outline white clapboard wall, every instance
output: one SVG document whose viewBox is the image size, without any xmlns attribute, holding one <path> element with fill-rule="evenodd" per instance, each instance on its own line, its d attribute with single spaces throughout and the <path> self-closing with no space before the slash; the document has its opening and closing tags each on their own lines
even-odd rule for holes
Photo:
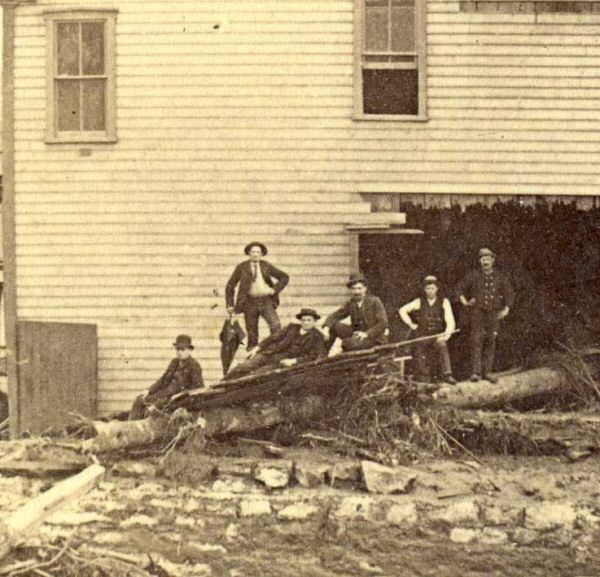
<svg viewBox="0 0 600 577">
<path fill-rule="evenodd" d="M 350 246 L 344 225 L 370 209 L 357 193 L 597 194 L 599 175 L 600 88 L 598 84 L 600 14 L 558 15 L 460 13 L 458 1 L 428 1 L 428 123 L 353 121 L 353 0 L 98 0 L 93 6 L 117 8 L 117 145 L 45 145 L 46 45 L 43 11 L 53 7 L 85 7 L 89 0 L 43 0 L 16 9 L 16 195 L 18 315 L 23 319 L 98 323 L 100 411 L 122 409 L 163 371 L 172 353 L 171 340 L 181 331 L 192 335 L 209 383 L 220 377 L 218 333 L 223 320 L 225 283 L 246 242 L 256 239 L 269 244 L 271 261 L 290 273 L 292 280 L 282 299 L 281 316 L 287 322 L 300 306 L 309 305 L 328 313 L 345 295 L 344 282 L 350 269 Z"/>
</svg>

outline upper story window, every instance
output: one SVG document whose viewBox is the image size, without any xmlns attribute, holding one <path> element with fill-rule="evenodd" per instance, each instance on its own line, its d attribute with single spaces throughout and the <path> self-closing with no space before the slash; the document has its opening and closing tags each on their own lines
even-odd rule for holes
<svg viewBox="0 0 600 577">
<path fill-rule="evenodd" d="M 392 119 L 397 120 L 426 119 L 426 55 L 425 0 L 355 0 L 355 118 Z"/>
<path fill-rule="evenodd" d="M 115 27 L 116 13 L 112 11 L 71 11 L 47 13 L 48 50 L 48 100 L 46 142 L 112 142 L 116 140 L 115 117 Z"/>
</svg>

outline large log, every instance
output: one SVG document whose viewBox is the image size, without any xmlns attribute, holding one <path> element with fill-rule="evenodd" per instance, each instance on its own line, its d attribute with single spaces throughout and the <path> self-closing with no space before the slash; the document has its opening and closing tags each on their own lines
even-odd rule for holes
<svg viewBox="0 0 600 577">
<path fill-rule="evenodd" d="M 473 382 L 463 382 L 451 387 L 446 385 L 437 393 L 438 403 L 444 406 L 465 409 L 501 408 L 513 405 L 531 398 L 547 398 L 561 389 L 569 386 L 569 377 L 564 371 L 546 367 L 542 367 L 500 377 L 498 384 L 492 384 L 486 381 Z"/>
<path fill-rule="evenodd" d="M 104 475 L 105 470 L 102 466 L 94 464 L 75 476 L 60 482 L 47 491 L 38 496 L 4 520 L 0 525 L 0 560 L 24 539 L 30 536 L 33 530 L 39 526 L 44 520 L 63 505 L 74 501 L 90 490 Z"/>
<path fill-rule="evenodd" d="M 282 399 L 277 402 L 254 403 L 249 406 L 208 409 L 195 416 L 179 408 L 179 417 L 173 419 L 173 415 L 152 416 L 138 421 L 92 421 L 88 424 L 94 429 L 96 436 L 84 442 L 83 449 L 95 453 L 102 453 L 149 445 L 155 442 L 173 438 L 183 426 L 199 426 L 207 437 L 236 434 L 247 434 L 270 428 L 282 423 L 310 419 L 319 415 L 323 410 L 323 403 L 321 398 L 309 395 L 301 398 Z"/>
</svg>

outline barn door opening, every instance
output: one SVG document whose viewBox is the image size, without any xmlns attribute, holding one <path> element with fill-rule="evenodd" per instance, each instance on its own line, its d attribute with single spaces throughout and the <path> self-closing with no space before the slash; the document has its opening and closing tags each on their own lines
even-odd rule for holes
<svg viewBox="0 0 600 577">
<path fill-rule="evenodd" d="M 394 341 L 402 340 L 407 335 L 407 328 L 401 321 L 398 314 L 398 308 L 419 294 L 421 280 L 426 272 L 427 263 L 423 261 L 420 248 L 423 244 L 423 234 L 419 231 L 413 231 L 407 234 L 367 233 L 358 235 L 358 267 L 365 274 L 369 281 L 370 292 L 380 297 L 385 305 L 390 324 L 390 338 Z"/>
</svg>

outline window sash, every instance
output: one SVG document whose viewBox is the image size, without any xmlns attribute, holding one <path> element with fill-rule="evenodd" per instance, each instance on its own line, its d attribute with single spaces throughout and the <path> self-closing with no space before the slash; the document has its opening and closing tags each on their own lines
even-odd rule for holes
<svg viewBox="0 0 600 577">
<path fill-rule="evenodd" d="M 116 142 L 115 101 L 115 34 L 116 10 L 78 10 L 66 11 L 60 10 L 45 13 L 48 39 L 46 143 L 79 142 Z M 64 23 L 77 23 L 78 53 L 77 74 L 59 74 L 59 25 Z M 79 102 L 77 111 L 79 130 L 64 130 L 65 123 L 59 124 L 59 84 L 68 82 L 76 83 Z M 89 23 L 102 24 L 102 53 L 97 59 L 93 58 L 94 54 L 85 62 L 84 26 Z M 99 33 L 94 40 L 93 31 L 88 29 L 88 39 L 93 49 L 94 41 L 99 42 Z M 83 69 L 86 64 L 88 72 Z M 69 72 L 75 72 L 73 67 Z"/>
<path fill-rule="evenodd" d="M 425 27 L 426 15 L 426 0 L 415 0 L 414 7 L 414 50 L 404 51 L 391 50 L 391 36 L 392 21 L 388 16 L 387 29 L 388 27 L 387 50 L 367 50 L 367 15 L 366 0 L 355 0 L 355 56 L 354 93 L 354 118 L 358 120 L 362 119 L 383 120 L 426 120 L 426 31 Z M 418 115 L 395 114 L 391 115 L 368 114 L 364 113 L 363 92 L 363 70 L 417 70 L 418 76 Z M 387 0 L 388 15 L 391 15 L 392 0 Z"/>
</svg>

